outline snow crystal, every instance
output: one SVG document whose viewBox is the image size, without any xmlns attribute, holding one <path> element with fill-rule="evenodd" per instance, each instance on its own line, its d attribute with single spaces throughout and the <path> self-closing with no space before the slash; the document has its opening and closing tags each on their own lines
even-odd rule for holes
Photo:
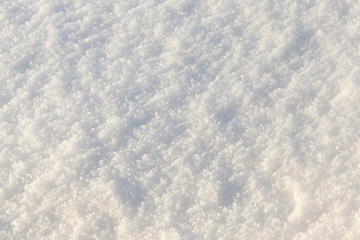
<svg viewBox="0 0 360 240">
<path fill-rule="evenodd" d="M 0 3 L 0 239 L 355 239 L 359 238 L 360 207 L 359 182 L 360 132 L 360 68 L 359 48 L 360 34 L 360 5 L 358 1 L 344 0 L 299 1 L 227 0 L 141 0 L 131 1 L 55 0 L 17 0 Z"/>
</svg>

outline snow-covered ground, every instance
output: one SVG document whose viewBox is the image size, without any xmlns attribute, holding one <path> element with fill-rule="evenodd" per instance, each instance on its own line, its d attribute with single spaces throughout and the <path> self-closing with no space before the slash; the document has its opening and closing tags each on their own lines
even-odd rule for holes
<svg viewBox="0 0 360 240">
<path fill-rule="evenodd" d="M 360 4 L 357 0 L 88 0 L 3 0 L 0 6 L 0 239 L 165 239 L 229 239 L 360 239 Z"/>
</svg>

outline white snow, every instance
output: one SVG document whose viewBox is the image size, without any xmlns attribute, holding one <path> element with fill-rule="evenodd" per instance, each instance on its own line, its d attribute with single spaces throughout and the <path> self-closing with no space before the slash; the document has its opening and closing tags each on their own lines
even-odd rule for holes
<svg viewBox="0 0 360 240">
<path fill-rule="evenodd" d="M 0 239 L 215 239 L 360 239 L 360 49 L 360 2 L 355 0 L 103 0 L 3 0 L 0 5 Z"/>
</svg>

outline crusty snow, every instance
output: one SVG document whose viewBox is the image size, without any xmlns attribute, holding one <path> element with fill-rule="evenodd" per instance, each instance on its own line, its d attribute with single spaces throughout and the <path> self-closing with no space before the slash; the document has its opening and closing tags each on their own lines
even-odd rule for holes
<svg viewBox="0 0 360 240">
<path fill-rule="evenodd" d="M 71 240 L 76 239 L 166 240 L 187 239 L 280 239 L 360 239 L 360 2 L 355 0 L 4 0 L 0 2 L 0 239 L 57 239 Z"/>
</svg>

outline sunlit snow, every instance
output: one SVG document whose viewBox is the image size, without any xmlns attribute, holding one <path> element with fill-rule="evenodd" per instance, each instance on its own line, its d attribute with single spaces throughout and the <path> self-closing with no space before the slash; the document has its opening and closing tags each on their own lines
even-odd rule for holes
<svg viewBox="0 0 360 240">
<path fill-rule="evenodd" d="M 120 239 L 149 240 L 204 239 L 234 240 L 239 239 L 360 239 L 360 2 L 356 0 L 91 0 L 3 0 L 0 6 L 0 239 Z"/>
</svg>

